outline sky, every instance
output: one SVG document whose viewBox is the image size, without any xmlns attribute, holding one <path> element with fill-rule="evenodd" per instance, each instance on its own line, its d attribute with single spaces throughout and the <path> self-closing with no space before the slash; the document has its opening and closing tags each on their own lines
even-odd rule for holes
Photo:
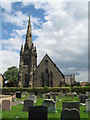
<svg viewBox="0 0 90 120">
<path fill-rule="evenodd" d="M 26 34 L 28 21 L 30 15 L 31 22 L 32 36 L 33 42 L 37 49 L 38 63 L 39 64 L 42 59 L 46 53 L 47 53 L 54 62 L 62 72 L 64 74 L 75 74 L 76 76 L 76 81 L 88 81 L 88 0 L 44 0 L 44 2 L 39 0 L 33 0 L 33 2 L 30 0 L 7 0 L 3 1 L 1 0 L 0 5 L 0 73 L 2 74 L 10 67 L 15 66 L 19 67 L 19 60 L 20 60 L 19 56 L 21 45 L 25 43 Z"/>
</svg>

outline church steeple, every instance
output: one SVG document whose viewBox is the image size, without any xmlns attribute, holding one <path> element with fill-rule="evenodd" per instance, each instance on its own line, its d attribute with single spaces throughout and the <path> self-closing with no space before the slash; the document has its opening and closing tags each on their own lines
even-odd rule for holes
<svg viewBox="0 0 90 120">
<path fill-rule="evenodd" d="M 29 17 L 28 24 L 26 37 L 25 48 L 26 49 L 30 48 L 30 47 L 32 44 L 32 38 L 31 29 L 30 16 Z"/>
</svg>

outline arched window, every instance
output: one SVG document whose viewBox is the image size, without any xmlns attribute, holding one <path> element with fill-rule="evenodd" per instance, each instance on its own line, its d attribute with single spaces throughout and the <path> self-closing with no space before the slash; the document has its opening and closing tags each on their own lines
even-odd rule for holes
<svg viewBox="0 0 90 120">
<path fill-rule="evenodd" d="M 50 82 L 52 88 L 53 86 L 53 75 L 51 71 L 50 72 Z"/>
<path fill-rule="evenodd" d="M 42 87 L 45 87 L 45 80 L 43 72 L 42 75 Z"/>
<path fill-rule="evenodd" d="M 23 86 L 28 87 L 28 76 L 26 72 L 25 75 L 25 85 Z"/>
<path fill-rule="evenodd" d="M 46 86 L 50 87 L 49 86 L 49 73 L 47 67 L 46 69 Z"/>
</svg>

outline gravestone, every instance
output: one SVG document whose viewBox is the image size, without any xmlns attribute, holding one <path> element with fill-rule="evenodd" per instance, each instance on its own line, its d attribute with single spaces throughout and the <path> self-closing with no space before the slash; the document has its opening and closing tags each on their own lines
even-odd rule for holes
<svg viewBox="0 0 90 120">
<path fill-rule="evenodd" d="M 79 111 L 80 109 L 80 103 L 79 102 L 67 101 L 65 102 L 63 102 L 63 110 L 66 108 L 70 109 L 75 108 Z"/>
<path fill-rule="evenodd" d="M 85 103 L 85 102 L 87 98 L 86 94 L 81 94 L 79 95 L 80 103 Z"/>
<path fill-rule="evenodd" d="M 89 97 L 90 97 L 90 91 L 86 91 L 86 96 Z"/>
<path fill-rule="evenodd" d="M 30 106 L 33 106 L 34 105 L 34 101 L 27 99 L 29 100 L 24 100 L 23 109 L 23 111 L 28 111 Z"/>
<path fill-rule="evenodd" d="M 66 94 L 64 93 L 59 92 L 59 97 L 60 99 L 66 96 Z"/>
<path fill-rule="evenodd" d="M 56 95 L 52 95 L 52 98 L 55 102 L 56 100 Z"/>
<path fill-rule="evenodd" d="M 2 110 L 2 101 L 0 101 L 0 110 Z"/>
<path fill-rule="evenodd" d="M 22 94 L 23 95 L 27 96 L 27 91 L 23 91 Z"/>
<path fill-rule="evenodd" d="M 21 98 L 21 92 L 16 92 L 16 98 Z"/>
<path fill-rule="evenodd" d="M 75 92 L 72 93 L 74 97 L 77 97 L 77 93 Z"/>
<path fill-rule="evenodd" d="M 11 111 L 11 101 L 9 100 L 2 100 L 2 110 L 9 111 Z"/>
<path fill-rule="evenodd" d="M 50 99 L 51 98 L 51 94 L 50 93 L 46 93 L 45 96 L 46 99 Z"/>
<path fill-rule="evenodd" d="M 48 112 L 54 112 L 55 114 L 56 110 L 56 102 L 52 99 L 45 99 L 44 101 L 43 99 L 42 105 L 48 107 Z"/>
<path fill-rule="evenodd" d="M 78 110 L 74 108 L 72 109 L 65 108 L 61 113 L 61 120 L 80 120 L 80 114 Z"/>
<path fill-rule="evenodd" d="M 47 120 L 47 107 L 43 106 L 35 106 L 33 107 L 29 107 L 28 116 L 28 120 Z"/>
<path fill-rule="evenodd" d="M 34 95 L 34 92 L 30 92 L 29 95 Z"/>
<path fill-rule="evenodd" d="M 67 93 L 66 96 L 69 97 L 73 97 L 73 94 L 71 93 Z"/>
<path fill-rule="evenodd" d="M 33 101 L 36 102 L 36 96 L 34 95 L 29 95 L 29 98 L 27 98 Z"/>
<path fill-rule="evenodd" d="M 88 99 L 86 99 L 86 112 L 90 112 L 90 98 Z"/>
<path fill-rule="evenodd" d="M 39 92 L 38 90 L 37 97 L 42 98 L 42 94 L 40 90 Z"/>
</svg>

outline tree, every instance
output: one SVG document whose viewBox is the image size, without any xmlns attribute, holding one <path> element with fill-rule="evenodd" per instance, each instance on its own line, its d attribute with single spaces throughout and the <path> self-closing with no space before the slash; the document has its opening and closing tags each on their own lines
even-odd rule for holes
<svg viewBox="0 0 90 120">
<path fill-rule="evenodd" d="M 80 86 L 80 82 L 78 81 L 79 82 L 75 81 L 75 86 Z"/>
<path fill-rule="evenodd" d="M 90 86 L 90 82 L 88 82 L 87 81 L 86 86 Z"/>
<path fill-rule="evenodd" d="M 5 73 L 3 75 L 6 81 L 7 80 L 9 82 L 8 86 L 10 87 L 17 86 L 18 78 L 18 68 L 14 66 L 11 67 L 6 70 L 8 71 L 5 71 Z"/>
</svg>

